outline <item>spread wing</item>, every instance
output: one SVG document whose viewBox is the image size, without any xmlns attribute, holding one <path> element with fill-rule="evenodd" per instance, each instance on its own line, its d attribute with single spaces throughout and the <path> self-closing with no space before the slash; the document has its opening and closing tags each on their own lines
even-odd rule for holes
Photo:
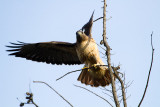
<svg viewBox="0 0 160 107">
<path fill-rule="evenodd" d="M 25 43 L 21 42 L 17 43 L 12 43 L 11 42 L 12 46 L 6 46 L 13 49 L 8 50 L 6 51 L 12 52 L 12 53 L 8 55 L 15 55 L 13 56 L 25 58 L 29 60 L 40 62 L 43 62 L 55 64 L 67 64 L 71 65 L 76 64 L 81 64 L 81 63 L 77 55 L 76 49 L 76 45 L 75 43 L 59 42 L 51 41 L 53 42 L 48 42 L 32 43 Z"/>
</svg>

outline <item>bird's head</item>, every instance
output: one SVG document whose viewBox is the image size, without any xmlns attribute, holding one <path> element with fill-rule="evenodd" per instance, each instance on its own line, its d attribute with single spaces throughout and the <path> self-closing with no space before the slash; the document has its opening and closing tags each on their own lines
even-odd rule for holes
<svg viewBox="0 0 160 107">
<path fill-rule="evenodd" d="M 93 16 L 94 12 L 93 12 L 89 21 L 89 22 L 86 23 L 82 28 L 82 29 L 76 32 L 77 40 L 79 42 L 83 42 L 81 41 L 89 40 L 87 39 L 92 37 L 91 33 L 93 21 Z"/>
<path fill-rule="evenodd" d="M 76 32 L 77 42 L 81 42 L 87 40 L 88 40 L 88 36 L 82 31 L 81 30 Z"/>
<path fill-rule="evenodd" d="M 89 21 L 82 27 L 82 32 L 83 30 L 86 35 L 91 37 L 92 35 L 91 34 L 93 22 L 93 20 L 94 10 L 91 16 Z"/>
</svg>

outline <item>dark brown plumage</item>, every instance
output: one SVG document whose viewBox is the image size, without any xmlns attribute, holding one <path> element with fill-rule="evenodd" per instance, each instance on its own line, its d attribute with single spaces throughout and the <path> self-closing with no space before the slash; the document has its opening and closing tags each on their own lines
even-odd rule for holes
<svg viewBox="0 0 160 107">
<path fill-rule="evenodd" d="M 88 68 L 92 68 L 90 69 L 83 69 L 78 79 L 82 83 L 96 87 L 109 85 L 111 83 L 111 79 L 110 77 L 108 68 L 105 66 L 98 66 L 100 65 L 104 65 L 104 64 L 99 55 L 99 53 L 96 42 L 95 41 L 92 37 L 91 30 L 92 30 L 93 18 L 93 13 L 89 21 L 89 22 L 82 27 L 82 31 L 77 31 L 76 34 L 77 39 L 76 43 L 59 42 L 55 41 L 49 42 L 29 43 L 25 43 L 21 42 L 17 43 L 12 43 L 11 42 L 12 46 L 6 46 L 13 49 L 7 50 L 8 51 L 13 53 L 9 54 L 10 55 L 15 55 L 13 56 L 25 58 L 29 60 L 40 62 L 44 62 L 48 63 L 61 65 L 62 64 L 66 64 L 70 65 L 77 64 L 85 64 L 84 67 Z"/>
<path fill-rule="evenodd" d="M 82 71 L 79 76 L 78 78 L 79 82 L 80 80 L 82 84 L 83 83 L 87 85 L 90 85 L 94 87 L 103 86 L 109 85 L 111 82 L 110 74 L 109 73 L 108 69 L 106 69 L 105 74 L 105 75 L 100 78 L 97 78 L 87 70 L 82 70 Z"/>
<path fill-rule="evenodd" d="M 18 44 L 14 43 L 10 43 L 15 46 L 8 46 L 6 47 L 13 48 L 15 49 L 8 50 L 6 51 L 14 52 L 8 55 L 15 55 L 16 57 L 20 57 L 25 58 L 29 60 L 40 62 L 45 62 L 49 64 L 49 63 L 56 64 L 66 64 L 70 65 L 77 64 L 81 64 L 81 63 L 77 55 L 75 46 L 76 44 L 64 42 L 57 42 L 51 41 L 53 42 L 46 42 L 34 43 L 32 44 L 19 42 Z"/>
</svg>

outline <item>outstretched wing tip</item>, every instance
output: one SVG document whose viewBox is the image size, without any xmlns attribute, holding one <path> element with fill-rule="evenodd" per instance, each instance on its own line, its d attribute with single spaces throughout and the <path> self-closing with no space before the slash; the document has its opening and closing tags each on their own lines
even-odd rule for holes
<svg viewBox="0 0 160 107">
<path fill-rule="evenodd" d="M 36 43 L 30 44 L 32 43 L 26 43 L 18 41 L 17 42 L 19 43 L 14 43 L 10 42 L 11 45 L 9 46 L 8 44 L 6 47 L 11 49 L 5 50 L 8 52 L 12 52 L 8 55 L 14 55 L 12 56 L 26 58 L 28 60 L 30 60 L 40 62 L 46 62 L 48 64 L 54 64 L 61 65 L 63 64 L 68 65 L 81 64 L 77 55 L 75 47 L 75 44 L 63 42 L 44 42 Z"/>
</svg>

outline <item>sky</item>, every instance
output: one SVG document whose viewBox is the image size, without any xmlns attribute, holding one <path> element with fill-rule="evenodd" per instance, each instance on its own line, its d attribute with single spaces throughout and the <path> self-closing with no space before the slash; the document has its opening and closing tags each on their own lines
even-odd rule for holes
<svg viewBox="0 0 160 107">
<path fill-rule="evenodd" d="M 1 93 L 0 102 L 1 100 L 0 107 L 18 107 L 20 102 L 25 102 L 25 92 L 32 92 L 34 95 L 34 101 L 41 107 L 69 107 L 69 105 L 57 95 L 57 94 L 44 84 L 33 83 L 33 81 L 43 81 L 49 84 L 56 90 L 74 106 L 77 107 L 84 107 L 88 106 L 97 107 L 109 106 L 109 104 L 92 94 L 83 89 L 75 87 L 74 85 L 78 85 L 86 88 L 100 95 L 109 101 L 114 105 L 113 101 L 111 99 L 102 88 L 94 88 L 80 83 L 77 79 L 80 73 L 80 72 L 73 73 L 58 81 L 55 80 L 68 72 L 80 69 L 84 66 L 82 65 L 67 66 L 65 65 L 60 66 L 30 61 L 23 58 L 17 58 L 12 56 L 8 56 L 7 48 L 6 45 L 10 45 L 9 42 L 15 42 L 20 41 L 28 43 L 32 43 L 52 41 L 63 41 L 73 43 L 76 41 L 76 33 L 89 19 L 93 11 L 95 10 L 94 19 L 100 18 L 103 14 L 102 8 L 103 4 L 102 0 L 64 0 L 63 2 L 60 0 L 1 0 L 0 3 L 0 53 L 1 65 L 0 74 L 1 75 L 0 82 L 1 86 L 0 89 Z M 112 66 L 120 65 L 121 67 L 120 72 L 125 73 L 126 83 L 134 81 L 128 89 L 127 87 L 127 101 L 128 107 L 136 107 L 138 104 L 143 94 L 146 83 L 147 77 L 151 62 L 151 57 L 152 53 L 151 46 L 151 34 L 153 30 L 153 44 L 155 51 L 153 65 L 148 88 L 146 95 L 142 104 L 142 107 L 149 107 L 153 106 L 156 107 L 160 105 L 159 99 L 160 95 L 159 91 L 160 87 L 159 83 L 160 81 L 159 75 L 160 75 L 160 22 L 160 16 L 159 12 L 160 8 L 160 0 L 121 0 L 117 1 L 113 0 L 107 0 L 107 19 L 109 19 L 107 22 L 107 40 L 111 48 L 111 60 Z M 93 37 L 96 41 L 99 44 L 102 39 L 102 19 L 94 23 L 92 33 Z M 25 107 L 35 107 L 32 105 L 25 105 Z M 99 48 L 99 52 L 104 52 L 100 47 Z M 107 65 L 106 59 L 104 57 L 103 60 Z M 111 89 L 111 86 L 107 86 L 106 89 Z M 100 54 L 102 58 L 105 55 Z"/>
</svg>

